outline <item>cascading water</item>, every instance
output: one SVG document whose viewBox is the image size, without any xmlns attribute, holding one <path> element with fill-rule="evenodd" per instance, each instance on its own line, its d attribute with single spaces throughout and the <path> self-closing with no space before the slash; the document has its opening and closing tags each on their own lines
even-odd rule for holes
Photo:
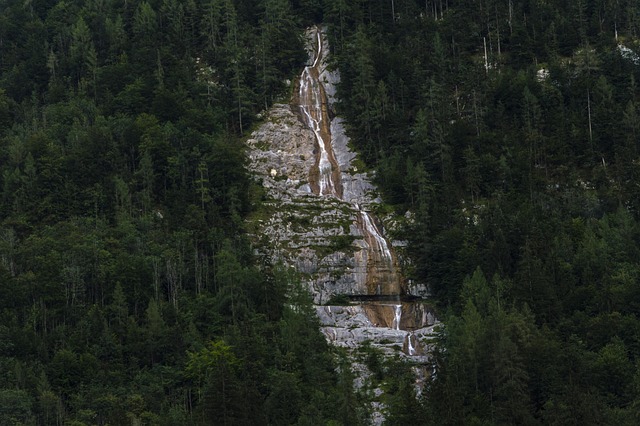
<svg viewBox="0 0 640 426">
<path fill-rule="evenodd" d="M 310 73 L 308 68 L 306 68 L 301 79 L 300 90 L 300 98 L 304 99 L 304 93 L 311 93 L 315 104 L 301 104 L 300 108 L 306 120 L 306 124 L 314 133 L 320 153 L 318 161 L 319 183 L 318 193 L 324 195 L 335 195 L 335 186 L 332 177 L 332 166 L 330 161 L 326 143 L 322 133 L 321 125 L 322 121 L 321 106 L 318 102 L 321 98 L 317 92 L 319 88 L 310 77 Z"/>
<path fill-rule="evenodd" d="M 332 146 L 331 121 L 329 114 L 329 104 L 326 92 L 320 76 L 324 69 L 324 61 L 328 50 L 323 43 L 322 28 L 315 27 L 308 30 L 309 41 L 312 47 L 309 51 L 311 57 L 309 63 L 301 73 L 294 102 L 301 120 L 313 133 L 315 140 L 315 162 L 309 173 L 309 182 L 312 192 L 318 195 L 343 199 L 342 174 Z M 383 231 L 376 218 L 357 203 L 353 203 L 353 210 L 356 214 L 356 225 L 366 246 L 361 256 L 366 266 L 366 294 L 360 294 L 370 299 L 361 302 L 364 310 L 374 327 L 384 327 L 396 331 L 403 331 L 403 304 L 389 304 L 388 300 L 400 300 L 406 293 L 404 280 L 398 271 L 397 262 L 391 246 L 383 235 Z M 412 355 L 416 353 L 414 342 L 410 342 L 408 353 Z M 414 306 L 407 302 L 409 316 L 414 316 Z M 409 318 L 405 324 L 415 324 L 415 328 L 419 328 L 418 321 Z"/>
<path fill-rule="evenodd" d="M 392 261 L 392 256 L 386 240 L 382 235 L 378 229 L 373 222 L 371 217 L 369 213 L 365 211 L 361 210 L 360 212 L 362 219 L 363 224 L 366 231 L 372 238 L 375 242 L 377 249 L 382 255 L 386 260 Z"/>
<path fill-rule="evenodd" d="M 321 31 L 315 27 L 317 45 L 314 54 L 313 65 L 305 67 L 300 77 L 298 95 L 298 105 L 305 125 L 312 130 L 315 136 L 317 149 L 316 164 L 310 172 L 310 183 L 315 193 L 321 195 L 331 195 L 341 199 L 342 195 L 340 180 L 340 171 L 331 146 L 331 140 L 330 123 L 327 106 L 327 99 L 323 86 L 319 80 L 319 67 L 323 54 Z"/>
<path fill-rule="evenodd" d="M 402 315 L 402 305 L 395 305 L 394 308 L 394 319 L 391 327 L 397 330 L 400 330 L 401 319 Z"/>
<path fill-rule="evenodd" d="M 411 356 L 415 355 L 416 351 L 413 340 L 415 339 L 415 335 L 411 332 L 407 334 L 407 354 Z"/>
</svg>

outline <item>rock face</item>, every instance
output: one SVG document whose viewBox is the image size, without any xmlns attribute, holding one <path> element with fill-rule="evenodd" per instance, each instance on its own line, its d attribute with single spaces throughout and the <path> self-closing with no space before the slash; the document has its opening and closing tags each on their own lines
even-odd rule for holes
<svg viewBox="0 0 640 426">
<path fill-rule="evenodd" d="M 388 354 L 401 354 L 419 363 L 428 361 L 429 348 L 427 341 L 432 334 L 436 320 L 433 313 L 421 298 L 426 291 L 425 286 L 408 284 L 401 272 L 402 259 L 397 255 L 396 244 L 385 237 L 385 224 L 372 213 L 380 201 L 368 175 L 356 170 L 352 162 L 357 156 L 349 147 L 342 120 L 332 113 L 338 72 L 326 70 L 328 46 L 320 28 L 314 27 L 307 31 L 309 61 L 296 85 L 291 105 L 275 104 L 268 113 L 267 120 L 248 140 L 249 168 L 266 190 L 263 214 L 253 220 L 255 247 L 258 254 L 293 267 L 303 275 L 312 295 L 324 334 L 332 344 L 348 348 L 355 348 L 367 341 Z M 331 305 L 335 300 L 350 301 L 348 306 Z"/>
</svg>

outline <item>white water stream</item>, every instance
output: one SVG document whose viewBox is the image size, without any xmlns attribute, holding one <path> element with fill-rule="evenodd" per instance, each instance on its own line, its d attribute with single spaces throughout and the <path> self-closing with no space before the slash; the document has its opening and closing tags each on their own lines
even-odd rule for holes
<svg viewBox="0 0 640 426">
<path fill-rule="evenodd" d="M 303 114 L 306 126 L 313 131 L 320 151 L 319 162 L 319 193 L 322 195 L 332 195 L 338 197 L 337 188 L 332 176 L 333 170 L 329 155 L 331 149 L 330 142 L 326 141 L 322 133 L 322 126 L 324 125 L 323 96 L 321 89 L 321 84 L 318 78 L 319 72 L 318 68 L 322 57 L 322 42 L 321 33 L 318 29 L 316 32 L 316 39 L 317 47 L 313 64 L 304 68 L 300 78 L 299 97 L 300 103 L 299 107 Z"/>
<path fill-rule="evenodd" d="M 383 257 L 389 261 L 392 261 L 392 256 L 386 240 L 382 235 L 373 221 L 369 213 L 361 209 L 360 211 L 363 221 L 364 226 L 366 230 L 374 239 L 376 243 L 378 250 L 382 253 Z"/>
<path fill-rule="evenodd" d="M 394 319 L 392 324 L 392 328 L 396 330 L 400 330 L 401 319 L 402 315 L 402 305 L 395 305 L 394 308 Z"/>
<path fill-rule="evenodd" d="M 407 351 L 409 356 L 412 356 L 416 354 L 416 348 L 415 350 L 413 339 L 415 339 L 415 335 L 411 332 L 410 331 L 407 335 Z"/>
</svg>

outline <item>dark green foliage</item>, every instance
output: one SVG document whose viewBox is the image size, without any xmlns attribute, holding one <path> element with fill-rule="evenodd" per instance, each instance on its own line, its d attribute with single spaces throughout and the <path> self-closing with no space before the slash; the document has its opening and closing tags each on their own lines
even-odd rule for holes
<svg viewBox="0 0 640 426">
<path fill-rule="evenodd" d="M 325 11 L 341 76 L 339 112 L 347 118 L 350 134 L 368 166 L 377 169 L 376 179 L 387 200 L 401 213 L 412 212 L 405 233 L 413 259 L 412 278 L 427 283 L 443 308 L 448 310 L 436 360 L 437 379 L 427 387 L 427 424 L 633 424 L 637 419 L 638 390 L 635 381 L 640 350 L 637 345 L 638 222 L 640 215 L 637 186 L 638 142 L 638 6 L 632 1 L 461 2 L 455 1 L 349 2 L 325 1 Z"/>
</svg>

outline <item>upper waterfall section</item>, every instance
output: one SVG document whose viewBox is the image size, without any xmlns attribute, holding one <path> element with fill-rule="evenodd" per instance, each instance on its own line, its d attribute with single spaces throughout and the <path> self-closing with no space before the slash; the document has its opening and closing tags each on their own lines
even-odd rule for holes
<svg viewBox="0 0 640 426">
<path fill-rule="evenodd" d="M 325 44 L 321 27 L 315 26 L 307 31 L 308 43 L 312 48 L 310 52 L 310 65 L 306 66 L 300 76 L 296 93 L 293 100 L 293 105 L 297 108 L 301 119 L 306 126 L 313 131 L 316 143 L 314 151 L 315 163 L 309 173 L 309 182 L 311 189 L 315 194 L 332 196 L 342 199 L 343 193 L 340 168 L 332 147 L 331 122 L 329 115 L 328 98 L 320 78 L 328 50 Z"/>
</svg>

